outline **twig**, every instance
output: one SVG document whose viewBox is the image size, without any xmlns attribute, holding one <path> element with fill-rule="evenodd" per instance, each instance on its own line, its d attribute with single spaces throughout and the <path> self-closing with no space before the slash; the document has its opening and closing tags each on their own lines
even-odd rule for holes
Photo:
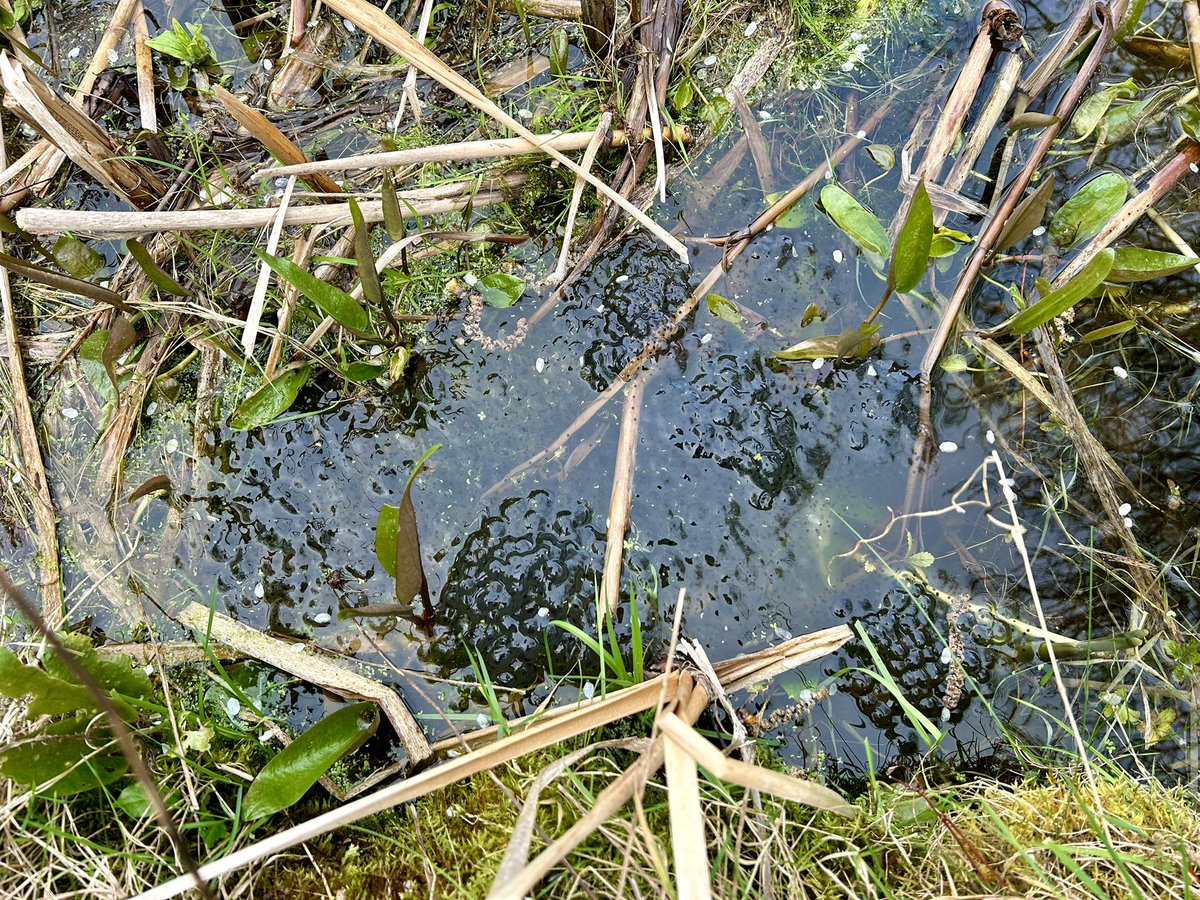
<svg viewBox="0 0 1200 900">
<path fill-rule="evenodd" d="M 253 356 L 258 331 L 272 272 L 266 261 L 261 261 L 255 288 L 247 314 L 241 342 L 242 349 L 247 357 Z M 293 176 L 289 178 L 280 202 L 275 220 L 268 238 L 265 252 L 274 255 L 277 251 L 290 199 L 297 179 Z"/>
<path fill-rule="evenodd" d="M 626 398 L 615 462 L 609 511 L 603 574 L 600 592 L 604 607 L 609 615 L 614 615 L 621 601 L 621 577 L 625 537 L 629 522 L 642 401 L 648 380 L 645 372 L 631 382 Z"/>
<path fill-rule="evenodd" d="M 141 0 L 137 0 L 135 9 L 132 16 L 132 30 L 134 37 L 137 89 L 141 124 L 144 129 L 151 132 L 158 132 L 154 85 L 153 61 L 150 48 L 147 43 L 149 35 L 145 19 L 145 12 Z"/>
<path fill-rule="evenodd" d="M 21 346 L 8 269 L 0 267 L 0 301 L 3 307 L 4 333 L 8 354 L 9 387 L 13 400 L 14 427 L 17 434 L 23 480 L 26 484 L 34 515 L 34 538 L 38 553 L 39 591 L 42 616 L 50 630 L 59 631 L 63 626 L 63 600 L 55 507 L 51 496 L 26 383 Z M 0 121 L 0 166 L 5 163 L 4 130 Z M 0 250 L 4 244 L 0 238 Z"/>
<path fill-rule="evenodd" d="M 573 188 L 564 227 L 563 241 L 555 269 L 546 280 L 552 285 L 559 285 L 566 276 L 572 235 L 585 184 L 584 179 L 576 178 Z M 612 114 L 606 111 L 602 115 L 599 123 L 588 144 L 580 165 L 586 170 L 590 170 L 596 156 L 604 142 L 611 123 Z"/>
<path fill-rule="evenodd" d="M 755 166 L 763 196 L 767 197 L 775 192 L 774 176 L 769 150 L 760 125 L 742 94 L 735 92 L 732 96 L 733 106 L 738 115 Z M 858 129 L 848 129 L 850 134 Z"/>
<path fill-rule="evenodd" d="M 1200 3 L 1196 0 L 1184 0 L 1183 9 L 1183 15 L 1186 27 L 1194 80 L 1200 88 Z"/>
</svg>

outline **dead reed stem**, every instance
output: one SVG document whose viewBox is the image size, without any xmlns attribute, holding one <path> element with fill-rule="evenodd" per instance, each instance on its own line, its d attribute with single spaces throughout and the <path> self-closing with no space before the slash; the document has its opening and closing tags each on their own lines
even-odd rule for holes
<svg viewBox="0 0 1200 900">
<path fill-rule="evenodd" d="M 648 379 L 645 373 L 632 380 L 626 397 L 616 455 L 609 511 L 605 556 L 601 590 L 604 607 L 609 615 L 614 615 L 621 602 L 621 577 L 625 536 L 629 526 L 641 410 L 645 389 Z"/>
</svg>

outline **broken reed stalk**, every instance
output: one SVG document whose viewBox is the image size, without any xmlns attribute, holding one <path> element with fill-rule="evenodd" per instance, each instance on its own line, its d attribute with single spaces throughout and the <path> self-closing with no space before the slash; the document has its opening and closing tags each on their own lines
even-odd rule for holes
<svg viewBox="0 0 1200 900">
<path fill-rule="evenodd" d="M 302 40 L 293 52 L 284 56 L 267 91 L 267 104 L 274 109 L 288 110 L 295 106 L 305 92 L 314 88 L 322 78 L 325 68 L 321 61 L 330 52 L 327 48 L 334 40 L 337 27 L 332 17 L 325 17 L 307 29 Z"/>
<path fill-rule="evenodd" d="M 265 307 L 266 295 L 271 279 L 272 270 L 265 260 L 260 262 L 260 269 L 246 318 L 241 341 L 243 351 L 247 357 L 252 357 L 256 341 L 262 314 Z M 296 180 L 294 176 L 289 178 L 278 208 L 275 221 L 271 228 L 265 249 L 266 253 L 273 255 L 277 253 L 286 215 Z"/>
<path fill-rule="evenodd" d="M 763 196 L 767 197 L 775 192 L 775 179 L 770 155 L 770 151 L 758 120 L 741 93 L 732 93 L 732 101 L 747 141 Z M 858 129 L 847 129 L 847 133 L 853 133 Z"/>
<path fill-rule="evenodd" d="M 367 153 L 335 159 L 313 161 L 302 164 L 264 168 L 250 176 L 257 181 L 275 177 L 323 172 L 389 168 L 433 162 L 454 162 L 505 157 L 535 153 L 549 147 L 562 152 L 571 152 L 587 148 L 595 134 L 594 130 L 555 135 L 540 135 L 531 140 L 522 137 L 459 142 L 405 150 Z M 628 142 L 628 135 L 624 129 L 615 129 L 605 137 L 608 147 L 624 147 Z M 690 130 L 684 125 L 665 130 L 672 141 L 687 144 L 691 139 Z"/>
<path fill-rule="evenodd" d="M 13 189 L 0 196 L 0 212 L 9 213 L 16 208 L 33 186 L 49 184 L 66 158 L 65 153 L 44 137 L 36 143 L 15 163 L 0 174 L 0 186 L 6 185 L 9 180 L 22 172 L 26 172 L 24 179 Z M 81 110 L 84 98 L 91 92 L 100 73 L 110 66 L 109 53 L 114 50 L 123 36 L 139 0 L 119 0 L 110 20 L 71 99 L 71 103 Z"/>
<path fill-rule="evenodd" d="M 264 228 L 274 223 L 277 208 L 266 207 L 258 209 L 210 209 L 164 212 L 98 212 L 37 208 L 23 208 L 17 212 L 16 221 L 22 228 L 34 235 L 58 234 L 69 231 L 77 236 L 109 239 L 126 238 L 161 232 L 219 231 Z M 472 195 L 474 184 L 457 183 L 458 196 L 447 196 L 442 188 L 399 192 L 402 213 L 406 218 L 443 213 L 462 209 L 469 205 L 479 208 L 506 201 L 508 195 L 500 190 L 484 190 Z M 348 204 L 326 204 L 321 206 L 289 208 L 284 219 L 284 226 L 307 225 L 331 225 L 344 228 L 352 223 Z M 369 223 L 383 222 L 382 201 L 368 201 L 360 204 L 364 220 Z M 430 191 L 440 192 L 442 196 L 430 196 Z"/>
<path fill-rule="evenodd" d="M 275 157 L 286 165 L 299 165 L 309 162 L 301 148 L 260 112 L 247 105 L 222 86 L 218 84 L 213 86 L 213 94 L 222 104 L 230 115 Z M 342 193 L 341 186 L 326 175 L 316 173 L 306 176 L 304 180 L 316 191 L 335 194 Z"/>
<path fill-rule="evenodd" d="M 1200 2 L 1196 0 L 1184 0 L 1183 15 L 1186 27 L 1186 33 L 1193 73 L 1193 77 L 1198 87 L 1200 87 Z"/>
<path fill-rule="evenodd" d="M 37 553 L 41 615 L 48 628 L 56 632 L 62 630 L 64 623 L 64 612 L 56 513 L 48 482 L 26 380 L 20 339 L 8 270 L 0 266 L 0 304 L 2 308 L 4 337 L 8 350 L 7 369 L 13 404 L 13 426 L 16 432 L 21 474 L 33 510 L 34 528 L 33 538 Z M 3 125 L 0 121 L 0 167 L 6 163 Z M 0 250 L 5 249 L 1 237 Z"/>
<path fill-rule="evenodd" d="M 165 186 L 145 165 L 124 157 L 103 129 L 88 117 L 75 105 L 64 100 L 10 55 L 4 51 L 0 56 L 0 77 L 5 89 L 4 106 L 40 133 L 99 182 L 132 205 L 143 208 L 153 206 L 165 191 Z"/>
<path fill-rule="evenodd" d="M 428 759 L 432 752 L 423 732 L 397 693 L 390 688 L 318 652 L 295 652 L 300 645 L 273 637 L 199 603 L 189 602 L 173 617 L 180 623 L 192 629 L 202 643 L 215 642 L 347 699 L 361 699 L 378 703 L 392 725 L 408 757 L 409 765 L 417 765 Z"/>
<path fill-rule="evenodd" d="M 497 5 L 506 11 L 511 13 L 566 20 L 579 20 L 581 16 L 581 0 L 501 0 Z"/>
<path fill-rule="evenodd" d="M 629 526 L 641 410 L 647 379 L 646 373 L 641 373 L 630 385 L 625 401 L 615 461 L 609 511 L 603 574 L 600 591 L 604 608 L 609 616 L 615 613 L 621 602 L 621 578 L 625 537 Z"/>
<path fill-rule="evenodd" d="M 538 138 L 522 124 L 498 106 L 474 85 L 432 53 L 403 28 L 366 0 L 326 0 L 326 6 L 353 23 L 369 35 L 396 52 L 464 100 L 521 137 L 536 144 Z M 686 247 L 632 203 L 597 177 L 584 171 L 571 159 L 552 147 L 543 146 L 539 148 L 575 174 L 582 177 L 673 251 L 686 263 L 689 257 Z"/>
<path fill-rule="evenodd" d="M 199 876 L 205 880 L 217 878 L 369 816 L 428 794 L 526 754 L 548 747 L 657 706 L 665 698 L 681 697 L 680 687 L 691 675 L 676 670 L 570 708 L 551 710 L 508 725 L 511 733 L 501 741 L 494 726 L 449 741 L 447 749 L 458 749 L 464 740 L 476 749 L 301 824 L 284 830 L 218 860 L 199 866 Z M 835 652 L 853 637 L 853 631 L 842 625 L 792 639 L 775 647 L 731 659 L 713 666 L 725 690 L 734 691 L 756 684 Z M 187 877 L 177 877 L 135 896 L 135 900 L 168 900 L 190 889 L 194 883 Z M 701 698 L 687 703 L 690 710 L 694 701 L 702 710 L 709 700 L 703 691 L 696 691 Z"/>
<path fill-rule="evenodd" d="M 567 273 L 572 235 L 585 184 L 582 178 L 575 178 L 563 231 L 563 240 L 555 268 L 547 280 L 549 284 L 558 285 L 563 281 Z M 605 110 L 585 150 L 581 165 L 586 170 L 590 170 L 599 151 L 605 144 L 612 118 L 612 113 Z"/>
<path fill-rule="evenodd" d="M 132 16 L 132 30 L 134 37 L 134 44 L 139 115 L 142 128 L 150 132 L 158 132 L 154 85 L 153 59 L 148 42 L 149 36 L 143 4 L 138 0 Z"/>
<path fill-rule="evenodd" d="M 722 260 L 705 276 L 662 328 L 648 340 L 643 348 L 621 371 L 614 380 L 583 409 L 563 432 L 543 450 L 513 468 L 482 495 L 484 499 L 493 495 L 514 478 L 551 457 L 582 428 L 640 371 L 643 366 L 677 330 L 685 319 L 693 312 L 700 301 L 729 269 L 733 261 L 763 232 L 823 179 L 827 170 L 837 166 L 848 155 L 860 146 L 884 118 L 897 94 L 893 92 L 863 125 L 859 132 L 846 140 L 829 156 L 828 160 L 761 214 L 746 228 L 726 239 L 726 248 Z"/>
</svg>

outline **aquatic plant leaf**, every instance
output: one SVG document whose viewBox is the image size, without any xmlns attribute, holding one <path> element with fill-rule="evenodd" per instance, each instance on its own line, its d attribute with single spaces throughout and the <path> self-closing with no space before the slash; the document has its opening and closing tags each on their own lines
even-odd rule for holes
<svg viewBox="0 0 1200 900">
<path fill-rule="evenodd" d="M 127 239 L 126 246 L 128 251 L 138 265 L 154 285 L 162 291 L 178 296 L 188 296 L 188 291 L 176 280 L 157 265 L 152 256 L 142 243 L 136 239 Z"/>
<path fill-rule="evenodd" d="M 385 229 L 392 241 L 401 241 L 406 235 L 406 228 L 394 180 L 389 169 L 384 169 L 382 180 L 382 206 Z"/>
<path fill-rule="evenodd" d="M 1128 186 L 1123 176 L 1111 172 L 1102 174 L 1086 183 L 1054 213 L 1050 221 L 1047 230 L 1055 246 L 1062 251 L 1070 250 L 1098 233 L 1121 208 L 1128 196 Z"/>
<path fill-rule="evenodd" d="M 478 281 L 478 286 L 485 302 L 496 308 L 506 308 L 517 302 L 524 294 L 526 285 L 523 280 L 507 273 L 496 272 L 486 276 Z"/>
<path fill-rule="evenodd" d="M 316 277 L 289 259 L 278 257 L 256 248 L 255 252 L 277 275 L 294 286 L 304 296 L 315 304 L 321 311 L 352 331 L 366 337 L 375 337 L 370 331 L 370 320 L 367 312 L 350 294 Z"/>
<path fill-rule="evenodd" d="M 133 325 L 123 316 L 119 315 L 114 318 L 112 326 L 107 335 L 101 354 L 101 362 L 108 376 L 115 394 L 119 394 L 119 387 L 116 372 L 116 364 L 120 357 L 136 343 L 138 335 Z"/>
<path fill-rule="evenodd" d="M 340 363 L 338 369 L 339 373 L 350 382 L 359 383 L 371 381 L 380 376 L 388 369 L 388 365 L 363 362 Z"/>
<path fill-rule="evenodd" d="M 144 788 L 141 783 L 135 781 L 123 788 L 115 800 L 115 805 L 131 818 L 137 820 L 149 815 L 152 810 L 152 806 Z"/>
<path fill-rule="evenodd" d="M 248 820 L 259 819 L 289 807 L 299 800 L 333 764 L 358 748 L 375 733 L 379 722 L 378 708 L 372 703 L 362 702 L 344 707 L 323 718 L 300 735 L 266 764 L 247 790 L 242 812 Z"/>
<path fill-rule="evenodd" d="M 1180 108 L 1178 112 L 1181 129 L 1186 136 L 1194 141 L 1200 142 L 1200 105 L 1194 103 Z"/>
<path fill-rule="evenodd" d="M 1149 280 L 1183 272 L 1200 264 L 1200 258 L 1192 257 L 1174 253 L 1138 248 L 1118 248 L 1115 252 L 1114 265 L 1107 277 L 1109 281 L 1126 283 Z"/>
<path fill-rule="evenodd" d="M 82 279 L 91 276 L 104 265 L 104 257 L 85 243 L 67 235 L 62 235 L 55 242 L 51 250 L 54 261 L 65 271 L 74 277 Z"/>
<path fill-rule="evenodd" d="M 1070 123 L 1070 129 L 1077 140 L 1082 140 L 1090 136 L 1115 100 L 1120 99 L 1130 99 L 1136 95 L 1137 88 L 1131 77 L 1122 82 L 1111 85 L 1085 98 L 1079 105 Z"/>
<path fill-rule="evenodd" d="M 128 498 L 127 502 L 132 503 L 141 498 L 160 491 L 166 492 L 170 492 L 172 488 L 172 483 L 167 475 L 160 474 L 147 479 L 132 492 Z"/>
<path fill-rule="evenodd" d="M 50 287 L 98 301 L 112 306 L 124 312 L 133 313 L 120 294 L 87 281 L 69 276 L 17 258 L 5 253 L 0 253 L 0 265 L 14 273 Z"/>
<path fill-rule="evenodd" d="M 1018 335 L 1026 333 L 1058 316 L 1086 297 L 1104 281 L 1113 265 L 1115 253 L 1109 248 L 1102 251 L 1062 287 L 1052 291 L 1026 309 L 1015 316 L 997 330 L 1001 332 Z"/>
<path fill-rule="evenodd" d="M 1040 225 L 1053 192 L 1055 179 L 1052 172 L 1036 189 L 1021 201 L 1010 216 L 993 245 L 993 252 L 999 253 L 1003 252 L 1024 240 Z"/>
<path fill-rule="evenodd" d="M 406 483 L 399 506 L 383 505 L 377 521 L 375 539 L 375 553 L 384 569 L 396 579 L 396 599 L 404 604 L 410 602 L 419 595 L 428 602 L 428 588 L 422 564 L 416 515 L 411 499 L 411 490 L 415 479 L 430 457 L 443 445 L 435 444 L 429 448 L 415 464 Z"/>
<path fill-rule="evenodd" d="M 828 184 L 821 191 L 821 205 L 840 229 L 844 232 L 864 250 L 882 259 L 888 256 L 890 245 L 886 230 L 876 216 L 859 203 L 847 192 L 838 185 Z"/>
<path fill-rule="evenodd" d="M 884 173 L 888 172 L 895 166 L 895 152 L 889 145 L 883 144 L 870 144 L 865 149 L 867 155 L 882 169 Z"/>
<path fill-rule="evenodd" d="M 933 238 L 931 242 L 929 256 L 934 259 L 938 259 L 953 256 L 958 250 L 961 245 L 947 237 L 939 236 Z"/>
<path fill-rule="evenodd" d="M 710 293 L 705 298 L 706 306 L 711 313 L 719 318 L 736 326 L 740 326 L 743 318 L 737 307 L 727 299 L 718 294 Z"/>
<path fill-rule="evenodd" d="M 1035 129 L 1042 129 L 1058 123 L 1061 119 L 1057 116 L 1041 113 L 1027 112 L 1014 117 L 1010 120 L 1008 129 L 1010 133 L 1020 130 Z"/>
<path fill-rule="evenodd" d="M 239 405 L 232 418 L 230 424 L 235 430 L 250 430 L 267 424 L 288 410 L 294 402 L 300 390 L 308 380 L 310 369 L 307 365 L 301 368 L 288 370 L 278 375 L 270 381 L 264 383 Z"/>
<path fill-rule="evenodd" d="M 370 245 L 370 230 L 355 199 L 349 198 L 348 203 L 353 224 L 356 267 L 359 276 L 363 296 L 369 304 L 380 306 L 383 302 L 382 289 L 376 267 L 376 261 Z"/>
<path fill-rule="evenodd" d="M 923 179 L 917 186 L 907 215 L 897 237 L 888 272 L 888 287 L 902 294 L 911 291 L 921 282 L 929 261 L 934 228 L 933 209 Z"/>
<path fill-rule="evenodd" d="M 0 694 L 11 699 L 18 699 L 25 696 L 31 697 L 26 716 L 31 720 L 41 715 L 61 715 L 82 711 L 96 711 L 95 700 L 83 686 L 51 675 L 39 667 L 23 664 L 15 652 L 5 648 L 0 648 Z"/>
<path fill-rule="evenodd" d="M 784 361 L 799 361 L 836 358 L 838 354 L 838 349 L 841 339 L 841 335 L 823 335 L 802 341 L 784 350 L 773 352 L 773 356 Z"/>
<path fill-rule="evenodd" d="M 1081 337 L 1081 341 L 1085 343 L 1095 342 L 1123 334 L 1137 326 L 1135 320 L 1126 320 L 1124 321 L 1090 331 L 1085 334 Z"/>
<path fill-rule="evenodd" d="M 1101 122 L 1102 135 L 1101 140 L 1102 146 L 1110 146 L 1121 142 L 1129 138 L 1143 121 L 1156 111 L 1167 95 L 1166 90 L 1138 102 L 1115 106 L 1106 113 Z"/>
<path fill-rule="evenodd" d="M 865 323 L 857 327 L 848 328 L 843 330 L 837 339 L 836 352 L 837 357 L 843 359 L 850 359 L 863 358 L 879 346 L 881 339 L 878 333 L 880 328 L 878 324 L 869 325 Z"/>
<path fill-rule="evenodd" d="M 812 209 L 807 197 L 804 197 L 790 205 L 774 222 L 775 228 L 788 229 L 797 229 L 803 227 L 811 217 Z M 775 191 L 764 195 L 767 203 L 773 205 L 785 196 L 785 191 Z"/>
<path fill-rule="evenodd" d="M 23 742 L 11 745 L 0 750 L 0 774 L 22 785 L 37 789 L 40 795 L 51 797 L 66 797 L 109 784 L 122 777 L 129 765 L 121 754 L 95 754 L 95 747 L 89 739 L 81 734 L 65 736 L 51 735 L 43 732 Z M 60 780 L 50 785 L 46 784 L 60 775 Z"/>
<path fill-rule="evenodd" d="M 569 68 L 569 39 L 565 29 L 560 27 L 553 30 L 549 38 L 549 52 L 550 72 L 553 77 L 565 77 Z"/>
</svg>

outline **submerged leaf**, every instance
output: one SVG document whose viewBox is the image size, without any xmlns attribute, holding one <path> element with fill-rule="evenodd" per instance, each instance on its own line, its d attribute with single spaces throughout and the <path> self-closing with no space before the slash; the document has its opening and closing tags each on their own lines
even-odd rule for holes
<svg viewBox="0 0 1200 900">
<path fill-rule="evenodd" d="M 1107 277 L 1109 281 L 1125 283 L 1148 280 L 1180 273 L 1200 264 L 1200 258 L 1173 253 L 1139 248 L 1120 248 L 1115 251 L 1114 265 Z"/>
<path fill-rule="evenodd" d="M 83 279 L 92 275 L 104 265 L 104 257 L 85 243 L 67 235 L 62 235 L 54 243 L 51 252 L 55 262 L 65 271 L 75 277 Z"/>
<path fill-rule="evenodd" d="M 1062 251 L 1068 251 L 1097 234 L 1120 209 L 1128 196 L 1128 185 L 1121 175 L 1111 172 L 1099 175 L 1085 184 L 1054 213 L 1048 226 L 1048 232 L 1056 247 Z"/>
<path fill-rule="evenodd" d="M 361 335 L 371 337 L 369 316 L 364 308 L 348 293 L 316 277 L 289 259 L 278 257 L 256 248 L 255 253 L 283 279 L 291 284 L 304 296 L 310 300 L 326 315 L 330 316 L 344 326 Z"/>
<path fill-rule="evenodd" d="M 1058 123 L 1061 119 L 1056 115 L 1028 112 L 1014 117 L 1009 121 L 1009 132 L 1028 129 L 1041 129 Z"/>
<path fill-rule="evenodd" d="M 1053 192 L 1055 179 L 1052 172 L 1037 188 L 1020 202 L 1008 219 L 993 245 L 993 252 L 1000 253 L 1005 251 L 1024 240 L 1040 225 Z"/>
<path fill-rule="evenodd" d="M 523 280 L 506 273 L 496 272 L 486 276 L 478 281 L 478 286 L 485 302 L 496 308 L 506 308 L 517 302 L 524 293 L 526 286 Z"/>
<path fill-rule="evenodd" d="M 888 274 L 888 286 L 902 294 L 913 290 L 923 278 L 930 256 L 934 227 L 933 209 L 923 179 L 917 186 L 907 215 L 898 235 Z"/>
<path fill-rule="evenodd" d="M 996 331 L 1017 335 L 1026 333 L 1058 316 L 1086 297 L 1104 281 L 1113 265 L 1115 252 L 1110 248 L 1100 252 L 1069 281 L 1061 287 L 1049 293 L 1001 326 Z"/>
<path fill-rule="evenodd" d="M 882 259 L 888 256 L 890 245 L 886 230 L 875 215 L 863 206 L 841 187 L 834 184 L 828 184 L 821 190 L 821 205 L 839 228 L 858 244 L 862 249 Z"/>
<path fill-rule="evenodd" d="M 107 335 L 101 355 L 101 362 L 109 378 L 115 394 L 119 394 L 119 387 L 116 374 L 116 364 L 120 357 L 136 343 L 137 337 L 136 328 L 123 316 L 119 315 L 114 318 L 112 326 Z"/>
<path fill-rule="evenodd" d="M 710 293 L 705 298 L 706 306 L 711 313 L 719 318 L 736 326 L 740 326 L 743 318 L 737 306 L 719 294 Z"/>
<path fill-rule="evenodd" d="M 1083 140 L 1091 134 L 1116 99 L 1129 99 L 1136 96 L 1137 87 L 1131 78 L 1112 85 L 1085 98 L 1079 105 L 1070 123 L 1071 130 L 1077 140 Z"/>
<path fill-rule="evenodd" d="M 378 708 L 372 703 L 363 702 L 346 706 L 323 718 L 299 736 L 267 763 L 257 776 L 246 793 L 243 812 L 248 820 L 259 819 L 289 807 L 299 800 L 333 764 L 356 749 L 375 733 L 379 720 Z"/>
<path fill-rule="evenodd" d="M 382 180 L 382 206 L 385 229 L 392 241 L 400 241 L 406 236 L 406 228 L 394 181 L 390 169 L 384 169 Z"/>
<path fill-rule="evenodd" d="M 435 444 L 426 451 L 413 467 L 405 486 L 399 506 L 383 505 L 377 521 L 375 539 L 375 553 L 384 569 L 396 579 L 396 599 L 404 604 L 410 602 L 419 595 L 425 602 L 429 602 L 427 582 L 423 569 L 415 510 L 411 500 L 411 490 L 415 479 L 427 461 L 443 445 Z"/>
<path fill-rule="evenodd" d="M 102 302 L 128 313 L 134 312 L 125 302 L 121 295 L 111 290 L 92 283 L 63 274 L 12 256 L 6 253 L 0 253 L 0 265 L 18 275 L 59 290 Z"/>
<path fill-rule="evenodd" d="M 1085 343 L 1095 342 L 1123 334 L 1136 327 L 1136 322 L 1132 320 L 1126 320 L 1114 324 L 1093 330 L 1085 334 L 1081 337 L 1081 341 Z"/>
<path fill-rule="evenodd" d="M 823 335 L 802 341 L 784 350 L 772 352 L 776 358 L 785 361 L 798 361 L 837 358 L 842 335 Z"/>
<path fill-rule="evenodd" d="M 308 380 L 310 369 L 307 365 L 301 368 L 288 370 L 280 374 L 270 381 L 264 383 L 239 405 L 232 418 L 230 424 L 236 430 L 249 430 L 267 424 L 288 410 L 294 402 L 300 390 Z"/>
</svg>

